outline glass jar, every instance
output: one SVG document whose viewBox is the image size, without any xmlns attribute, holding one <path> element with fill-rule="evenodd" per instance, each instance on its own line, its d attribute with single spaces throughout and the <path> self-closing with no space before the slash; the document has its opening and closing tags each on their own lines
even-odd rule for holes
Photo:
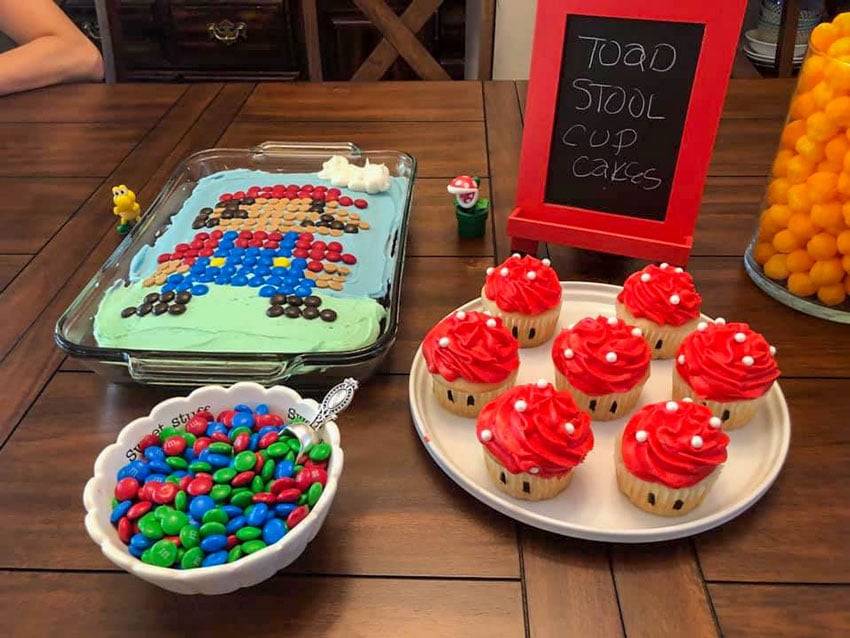
<svg viewBox="0 0 850 638">
<path fill-rule="evenodd" d="M 843 13 L 831 23 L 822 23 L 813 31 L 771 171 L 756 230 L 745 254 L 746 270 L 757 285 L 768 294 L 786 305 L 806 313 L 839 322 L 850 323 L 850 138 L 850 13 Z"/>
</svg>

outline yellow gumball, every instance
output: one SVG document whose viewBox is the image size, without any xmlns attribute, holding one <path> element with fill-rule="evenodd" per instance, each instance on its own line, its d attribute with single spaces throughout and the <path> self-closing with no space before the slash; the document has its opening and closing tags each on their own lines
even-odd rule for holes
<svg viewBox="0 0 850 638">
<path fill-rule="evenodd" d="M 793 149 L 799 137 L 806 133 L 806 120 L 795 120 L 787 124 L 784 128 L 781 137 L 781 143 L 784 148 Z"/>
<path fill-rule="evenodd" d="M 850 230 L 845 230 L 838 234 L 836 241 L 836 245 L 839 252 L 843 255 L 850 255 Z"/>
<path fill-rule="evenodd" d="M 803 246 L 805 241 L 788 229 L 784 229 L 777 232 L 773 238 L 772 244 L 776 251 L 779 253 L 787 254 Z"/>
<path fill-rule="evenodd" d="M 766 216 L 768 216 L 773 225 L 777 230 L 786 228 L 789 220 L 792 215 L 792 211 L 787 205 L 775 204 L 770 207 L 766 212 Z"/>
<path fill-rule="evenodd" d="M 850 226 L 850 202 L 845 202 L 842 207 L 842 212 L 844 219 L 846 225 Z"/>
<path fill-rule="evenodd" d="M 834 42 L 840 37 L 841 33 L 840 29 L 831 23 L 826 22 L 817 25 L 811 34 L 810 39 L 812 45 L 818 50 L 825 53 Z"/>
<path fill-rule="evenodd" d="M 798 91 L 809 91 L 823 80 L 826 60 L 823 56 L 810 56 L 805 62 L 799 73 L 798 86 Z"/>
<path fill-rule="evenodd" d="M 787 204 L 787 196 L 790 185 L 789 181 L 784 178 L 777 178 L 770 183 L 767 190 L 767 199 L 770 204 Z"/>
<path fill-rule="evenodd" d="M 846 13 L 839 14 L 832 20 L 831 24 L 838 29 L 840 36 L 850 36 L 850 13 Z"/>
<path fill-rule="evenodd" d="M 838 174 L 842 171 L 842 165 L 839 163 L 831 162 L 827 160 L 824 160 L 817 164 L 816 168 L 816 172 L 826 172 Z"/>
<path fill-rule="evenodd" d="M 805 182 L 814 172 L 816 167 L 814 163 L 799 155 L 796 155 L 788 161 L 787 168 L 787 178 L 790 183 L 795 184 Z"/>
<path fill-rule="evenodd" d="M 815 101 L 814 97 L 811 91 L 807 91 L 798 95 L 792 100 L 789 111 L 792 119 L 805 119 L 819 109 L 819 105 Z"/>
<path fill-rule="evenodd" d="M 822 228 L 827 228 L 835 226 L 843 222 L 843 214 L 841 202 L 835 201 L 826 203 L 813 205 L 810 214 L 811 221 L 816 225 Z"/>
<path fill-rule="evenodd" d="M 825 232 L 820 232 L 810 239 L 806 246 L 806 250 L 811 257 L 816 260 L 829 260 L 837 254 L 837 243 L 835 237 Z"/>
<path fill-rule="evenodd" d="M 850 151 L 850 142 L 845 136 L 839 135 L 833 138 L 826 144 L 824 149 L 827 160 L 842 166 L 848 151 Z"/>
<path fill-rule="evenodd" d="M 771 240 L 775 234 L 784 228 L 784 226 L 778 225 L 773 219 L 769 208 L 760 215 L 759 225 L 760 237 L 767 241 L 768 236 Z"/>
<path fill-rule="evenodd" d="M 799 241 L 801 246 L 817 233 L 820 230 L 812 222 L 809 215 L 805 213 L 794 213 L 788 221 L 788 229 Z"/>
<path fill-rule="evenodd" d="M 790 273 L 804 272 L 808 273 L 814 262 L 812 258 L 809 254 L 806 249 L 797 249 L 787 255 L 786 266 Z"/>
<path fill-rule="evenodd" d="M 776 252 L 771 244 L 766 242 L 761 242 L 755 245 L 753 255 L 758 264 L 764 265 Z"/>
<path fill-rule="evenodd" d="M 832 100 L 841 95 L 841 92 L 836 92 L 834 88 L 824 80 L 815 85 L 810 92 L 813 100 L 818 109 L 824 109 Z"/>
<path fill-rule="evenodd" d="M 842 171 L 838 176 L 837 189 L 839 193 L 846 196 L 850 196 L 850 173 Z"/>
<path fill-rule="evenodd" d="M 835 59 L 829 59 L 824 68 L 824 81 L 829 84 L 832 89 L 838 94 L 845 92 L 850 88 L 850 65 L 843 61 Z"/>
<path fill-rule="evenodd" d="M 850 38 L 846 37 L 839 37 L 828 47 L 827 54 L 832 57 L 837 57 L 850 54 Z"/>
<path fill-rule="evenodd" d="M 829 306 L 835 306 L 843 303 L 847 295 L 844 285 L 840 282 L 834 284 L 822 286 L 818 288 L 817 295 L 818 299 L 823 303 Z"/>
<path fill-rule="evenodd" d="M 787 285 L 788 290 L 793 294 L 803 297 L 815 294 L 817 288 L 812 282 L 808 273 L 804 272 L 798 273 L 791 273 L 788 278 Z"/>
<path fill-rule="evenodd" d="M 842 268 L 846 273 L 850 273 L 850 255 L 844 255 L 841 259 Z"/>
<path fill-rule="evenodd" d="M 767 260 L 763 267 L 765 274 L 772 279 L 779 280 L 785 280 L 789 275 L 786 263 L 787 256 L 782 254 L 775 254 Z"/>
<path fill-rule="evenodd" d="M 808 193 L 810 198 L 813 203 L 823 203 L 831 200 L 836 196 L 837 188 L 838 176 L 834 173 L 822 171 L 813 174 L 807 178 L 806 183 L 808 187 Z"/>
<path fill-rule="evenodd" d="M 802 135 L 797 141 L 795 145 L 795 149 L 799 155 L 816 164 L 822 160 L 825 156 L 824 151 L 825 144 L 814 140 L 808 135 Z"/>
<path fill-rule="evenodd" d="M 774 160 L 772 168 L 772 172 L 775 177 L 785 177 L 787 173 L 787 165 L 789 160 L 795 155 L 794 151 L 787 149 L 783 149 L 778 152 Z M 848 141 L 848 148 L 850 151 L 850 141 Z"/>
<path fill-rule="evenodd" d="M 845 272 L 842 266 L 842 262 L 840 258 L 833 258 L 825 260 L 819 260 L 814 263 L 809 273 L 813 283 L 818 287 L 831 285 L 841 282 L 845 275 Z"/>
<path fill-rule="evenodd" d="M 825 110 L 825 114 L 835 123 L 841 127 L 845 127 L 850 126 L 850 96 L 843 95 L 835 98 L 826 105 Z M 850 42 L 850 38 L 842 38 L 842 41 Z"/>
<path fill-rule="evenodd" d="M 812 204 L 807 191 L 807 187 L 805 183 L 799 183 L 789 186 L 787 193 L 787 202 L 790 209 L 796 213 L 806 213 L 810 211 Z"/>
<path fill-rule="evenodd" d="M 828 117 L 826 113 L 822 111 L 817 111 L 811 115 L 805 120 L 806 124 L 806 135 L 813 140 L 821 142 L 826 142 L 838 132 L 838 125 Z"/>
</svg>

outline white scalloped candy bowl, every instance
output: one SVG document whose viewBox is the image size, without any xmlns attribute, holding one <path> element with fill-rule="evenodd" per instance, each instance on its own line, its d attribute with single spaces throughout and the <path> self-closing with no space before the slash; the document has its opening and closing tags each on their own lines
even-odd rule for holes
<svg viewBox="0 0 850 638">
<path fill-rule="evenodd" d="M 181 414 L 188 414 L 205 406 L 214 413 L 241 403 L 253 406 L 265 402 L 274 413 L 288 414 L 291 409 L 308 420 L 315 415 L 318 405 L 314 400 L 304 398 L 288 387 L 278 386 L 267 389 L 256 383 L 241 382 L 227 388 L 220 386 L 205 386 L 194 391 L 187 397 L 170 398 L 156 405 L 147 416 L 136 419 L 121 430 L 116 441 L 101 452 L 94 465 L 94 475 L 86 485 L 83 496 L 86 511 L 85 524 L 88 533 L 109 560 L 122 569 L 161 588 L 177 593 L 214 595 L 227 593 L 262 582 L 293 562 L 304 550 L 320 529 L 332 505 L 343 466 L 343 452 L 340 446 L 340 435 L 336 422 L 327 422 L 321 438 L 333 448 L 327 470 L 328 479 L 321 497 L 305 519 L 278 542 L 238 561 L 214 567 L 182 570 L 149 565 L 131 555 L 118 537 L 117 531 L 109 520 L 117 470 L 128 462 L 128 454 L 142 438 Z"/>
</svg>

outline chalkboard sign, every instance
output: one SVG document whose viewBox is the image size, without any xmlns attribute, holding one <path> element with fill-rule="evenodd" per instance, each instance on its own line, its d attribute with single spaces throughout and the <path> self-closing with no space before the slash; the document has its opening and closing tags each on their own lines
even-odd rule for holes
<svg viewBox="0 0 850 638">
<path fill-rule="evenodd" d="M 649 259 L 685 264 L 689 255 L 703 188 L 739 36 L 746 0 L 711 2 L 704 0 L 538 0 L 535 32 L 515 207 L 506 225 L 513 249 L 532 253 L 540 240 Z"/>
<path fill-rule="evenodd" d="M 662 221 L 665 217 L 704 29 L 703 24 L 683 23 L 673 24 L 643 20 L 570 15 L 567 20 L 555 117 L 546 183 L 545 202 Z"/>
</svg>

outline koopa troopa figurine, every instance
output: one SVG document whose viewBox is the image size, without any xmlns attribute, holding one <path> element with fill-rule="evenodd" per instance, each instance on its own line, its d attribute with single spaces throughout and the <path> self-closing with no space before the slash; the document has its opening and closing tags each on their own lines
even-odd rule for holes
<svg viewBox="0 0 850 638">
<path fill-rule="evenodd" d="M 120 222 L 117 228 L 119 234 L 126 235 L 129 231 L 137 222 L 140 216 L 140 207 L 136 200 L 135 193 L 124 184 L 112 187 L 113 199 L 113 214 L 120 217 Z"/>
</svg>

